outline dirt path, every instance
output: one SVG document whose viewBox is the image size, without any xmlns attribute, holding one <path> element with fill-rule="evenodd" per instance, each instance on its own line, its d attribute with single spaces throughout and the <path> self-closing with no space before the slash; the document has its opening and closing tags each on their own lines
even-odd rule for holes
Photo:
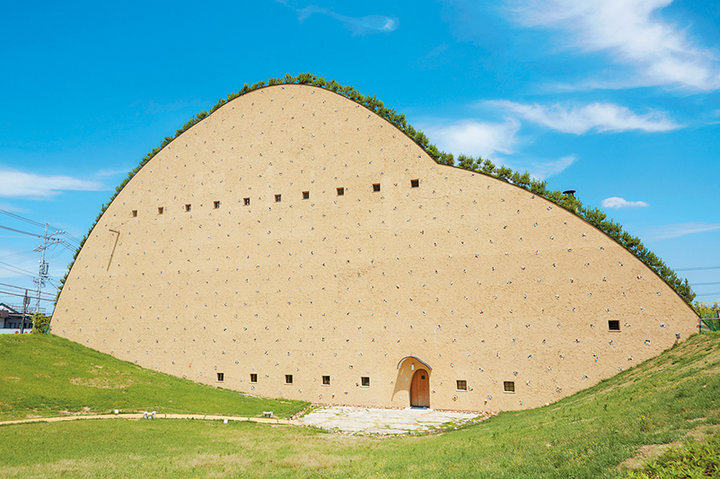
<svg viewBox="0 0 720 479">
<path fill-rule="evenodd" d="M 275 418 L 232 416 L 192 414 L 163 414 L 159 413 L 154 415 L 154 419 L 188 419 L 211 420 L 221 420 L 251 422 L 270 424 L 291 425 L 301 425 L 298 421 L 294 420 Z M 14 420 L 0 421 L 0 426 L 18 424 L 23 424 L 43 422 L 54 422 L 95 419 L 115 419 L 138 420 L 143 419 L 147 416 L 143 413 L 129 413 L 125 414 L 84 415 L 63 416 L 55 417 L 43 417 Z"/>
<path fill-rule="evenodd" d="M 188 419 L 251 422 L 275 425 L 312 426 L 334 431 L 353 434 L 367 434 L 388 436 L 427 432 L 448 425 L 457 427 L 481 421 L 493 415 L 488 413 L 483 414 L 454 412 L 412 408 L 400 409 L 385 409 L 332 406 L 318 408 L 297 419 L 285 419 L 277 418 L 195 414 L 133 413 L 93 415 L 71 415 L 55 417 L 45 417 L 0 421 L 0 426 L 46 422 L 54 422 L 95 419 L 99 420 L 106 419 L 146 420 L 161 419 Z"/>
</svg>

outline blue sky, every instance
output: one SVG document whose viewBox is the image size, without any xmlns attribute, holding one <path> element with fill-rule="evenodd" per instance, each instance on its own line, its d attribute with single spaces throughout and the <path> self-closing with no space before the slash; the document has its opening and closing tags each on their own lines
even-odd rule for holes
<svg viewBox="0 0 720 479">
<path fill-rule="evenodd" d="M 546 179 L 552 189 L 576 189 L 584 204 L 601 207 L 692 283 L 700 301 L 720 301 L 720 283 L 720 269 L 720 2 L 655 0 L 563 0 L 342 2 L 266 1 L 248 2 L 122 2 L 4 2 L 0 8 L 0 43 L 3 51 L 0 76 L 0 208 L 64 230 L 77 240 L 87 231 L 103 203 L 142 156 L 200 111 L 248 83 L 306 71 L 353 86 L 401 112 L 446 152 L 475 154 Z M 37 238 L 0 229 L 0 291 L 19 291 L 7 286 L 33 287 L 31 274 L 37 270 Z M 72 256 L 68 249 L 58 244 L 48 250 L 51 280 L 57 284 Z M 40 227 L 1 213 L 0 225 L 39 234 Z M 20 298 L 0 292 L 0 303 L 21 304 Z"/>
</svg>

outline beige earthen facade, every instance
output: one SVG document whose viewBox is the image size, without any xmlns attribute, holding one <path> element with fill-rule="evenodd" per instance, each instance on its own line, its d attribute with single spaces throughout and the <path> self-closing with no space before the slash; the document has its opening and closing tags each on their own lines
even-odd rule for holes
<svg viewBox="0 0 720 479">
<path fill-rule="evenodd" d="M 697 316 L 665 282 L 608 236 L 569 212 L 522 189 L 487 176 L 436 164 L 421 148 L 385 120 L 348 99 L 317 87 L 285 85 L 261 89 L 233 100 L 174 140 L 139 171 L 103 214 L 82 249 L 62 291 L 51 325 L 54 333 L 149 368 L 198 381 L 264 396 L 302 399 L 321 403 L 389 407 L 408 407 L 413 374 L 422 368 L 428 375 L 430 408 L 463 410 L 507 410 L 533 407 L 560 399 L 657 354 L 697 331 Z"/>
</svg>

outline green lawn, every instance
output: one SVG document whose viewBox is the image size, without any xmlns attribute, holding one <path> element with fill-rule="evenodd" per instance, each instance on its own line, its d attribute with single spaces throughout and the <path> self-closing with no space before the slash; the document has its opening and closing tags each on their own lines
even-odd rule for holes
<svg viewBox="0 0 720 479">
<path fill-rule="evenodd" d="M 629 475 L 631 479 L 661 479 L 684 478 L 720 477 L 720 434 L 716 428 L 714 433 L 700 441 L 695 438 L 687 438 L 681 443 L 669 448 L 658 458 L 649 462 L 642 469 L 634 471 Z"/>
<path fill-rule="evenodd" d="M 255 424 L 176 420 L 137 421 L 107 420 L 0 427 L 0 441 L 13 446 L 0 449 L 0 477 L 233 477 L 436 477 L 585 478 L 624 477 L 628 472 L 617 467 L 643 445 L 675 442 L 697 427 L 712 432 L 720 422 L 720 333 L 697 335 L 664 354 L 582 392 L 546 407 L 525 411 L 503 413 L 483 423 L 442 434 L 394 438 L 353 437 L 288 426 L 270 426 Z"/>
<path fill-rule="evenodd" d="M 73 413 L 109 413 L 116 408 L 128 413 L 147 410 L 168 413 L 191 413 L 254 416 L 268 410 L 281 417 L 287 417 L 303 409 L 308 403 L 296 401 L 262 399 L 227 390 L 214 388 L 142 368 L 53 335 L 0 335 L 0 419 L 15 419 L 36 416 L 54 416 Z"/>
</svg>

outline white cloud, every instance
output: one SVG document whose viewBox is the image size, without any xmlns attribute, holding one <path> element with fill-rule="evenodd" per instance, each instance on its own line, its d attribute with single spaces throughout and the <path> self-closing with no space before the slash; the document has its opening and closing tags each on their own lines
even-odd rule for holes
<svg viewBox="0 0 720 479">
<path fill-rule="evenodd" d="M 623 198 L 619 197 L 608 197 L 610 198 L 603 199 L 601 203 L 602 207 L 606 208 L 617 209 L 633 207 L 647 207 L 650 205 L 643 201 L 628 201 Z"/>
<path fill-rule="evenodd" d="M 510 119 L 502 123 L 488 123 L 471 120 L 463 120 L 452 124 L 439 126 L 432 126 L 424 128 L 431 142 L 436 144 L 440 150 L 451 152 L 455 154 L 466 154 L 475 156 L 490 157 L 497 153 L 512 154 L 517 141 L 517 133 L 521 124 L 516 120 Z"/>
<path fill-rule="evenodd" d="M 4 248 L 0 248 L 0 279 L 17 278 L 28 278 L 34 275 L 37 270 L 39 256 L 33 256 L 36 254 L 29 250 L 25 251 L 21 251 Z M 19 238 L 17 234 L 12 233 L 5 231 L 2 235 L 8 234 L 15 238 Z M 36 241 L 30 239 L 33 243 Z"/>
<path fill-rule="evenodd" d="M 712 90 L 720 88 L 720 74 L 715 53 L 697 44 L 680 28 L 659 18 L 658 12 L 670 4 L 671 0 L 509 0 L 507 3 L 519 21 L 525 25 L 559 29 L 571 33 L 572 45 L 586 51 L 608 52 L 614 60 L 635 70 L 637 77 L 627 80 L 626 85 L 674 85 L 695 90 Z M 612 82 L 616 88 L 619 84 L 615 78 Z"/>
<path fill-rule="evenodd" d="M 529 173 L 534 177 L 538 179 L 543 180 L 560 173 L 572 165 L 577 159 L 573 155 L 564 157 L 557 160 L 543 163 L 535 162 L 529 167 Z"/>
<path fill-rule="evenodd" d="M 124 168 L 120 169 L 101 170 L 92 175 L 97 178 L 104 178 L 121 174 L 126 174 L 133 168 Z"/>
<path fill-rule="evenodd" d="M 669 239 L 694 234 L 718 230 L 720 230 L 720 224 L 716 223 L 682 223 L 678 224 L 672 224 L 660 226 L 653 228 L 649 231 L 649 237 L 656 240 L 663 239 Z"/>
<path fill-rule="evenodd" d="M 0 209 L 16 213 L 22 213 L 24 210 L 15 206 L 16 205 L 9 204 L 11 203 L 0 202 Z"/>
<path fill-rule="evenodd" d="M 603 132 L 609 131 L 618 132 L 633 130 L 639 130 L 649 132 L 659 132 L 672 130 L 681 127 L 665 117 L 665 113 L 657 112 L 652 112 L 642 115 L 638 115 L 627 108 L 619 105 L 608 103 L 593 103 L 582 106 L 566 107 L 558 104 L 554 104 L 549 106 L 536 104 L 525 104 L 502 100 L 489 102 L 493 105 L 516 114 L 526 120 L 540 124 L 552 129 L 567 133 L 582 134 L 592 130 Z"/>
<path fill-rule="evenodd" d="M 0 197 L 13 198 L 47 199 L 56 195 L 63 191 L 96 191 L 102 189 L 102 185 L 95 181 L 90 181 L 63 175 L 44 175 L 3 168 L 0 168 L 0 177 L 3 178 L 3 185 L 0 189 Z"/>
<path fill-rule="evenodd" d="M 298 18 L 300 22 L 314 14 L 320 14 L 328 16 L 341 22 L 345 28 L 349 30 L 355 35 L 361 35 L 369 33 L 388 33 L 398 29 L 398 20 L 389 16 L 377 15 L 371 15 L 355 17 L 338 14 L 332 10 L 312 5 L 297 10 Z"/>
</svg>

